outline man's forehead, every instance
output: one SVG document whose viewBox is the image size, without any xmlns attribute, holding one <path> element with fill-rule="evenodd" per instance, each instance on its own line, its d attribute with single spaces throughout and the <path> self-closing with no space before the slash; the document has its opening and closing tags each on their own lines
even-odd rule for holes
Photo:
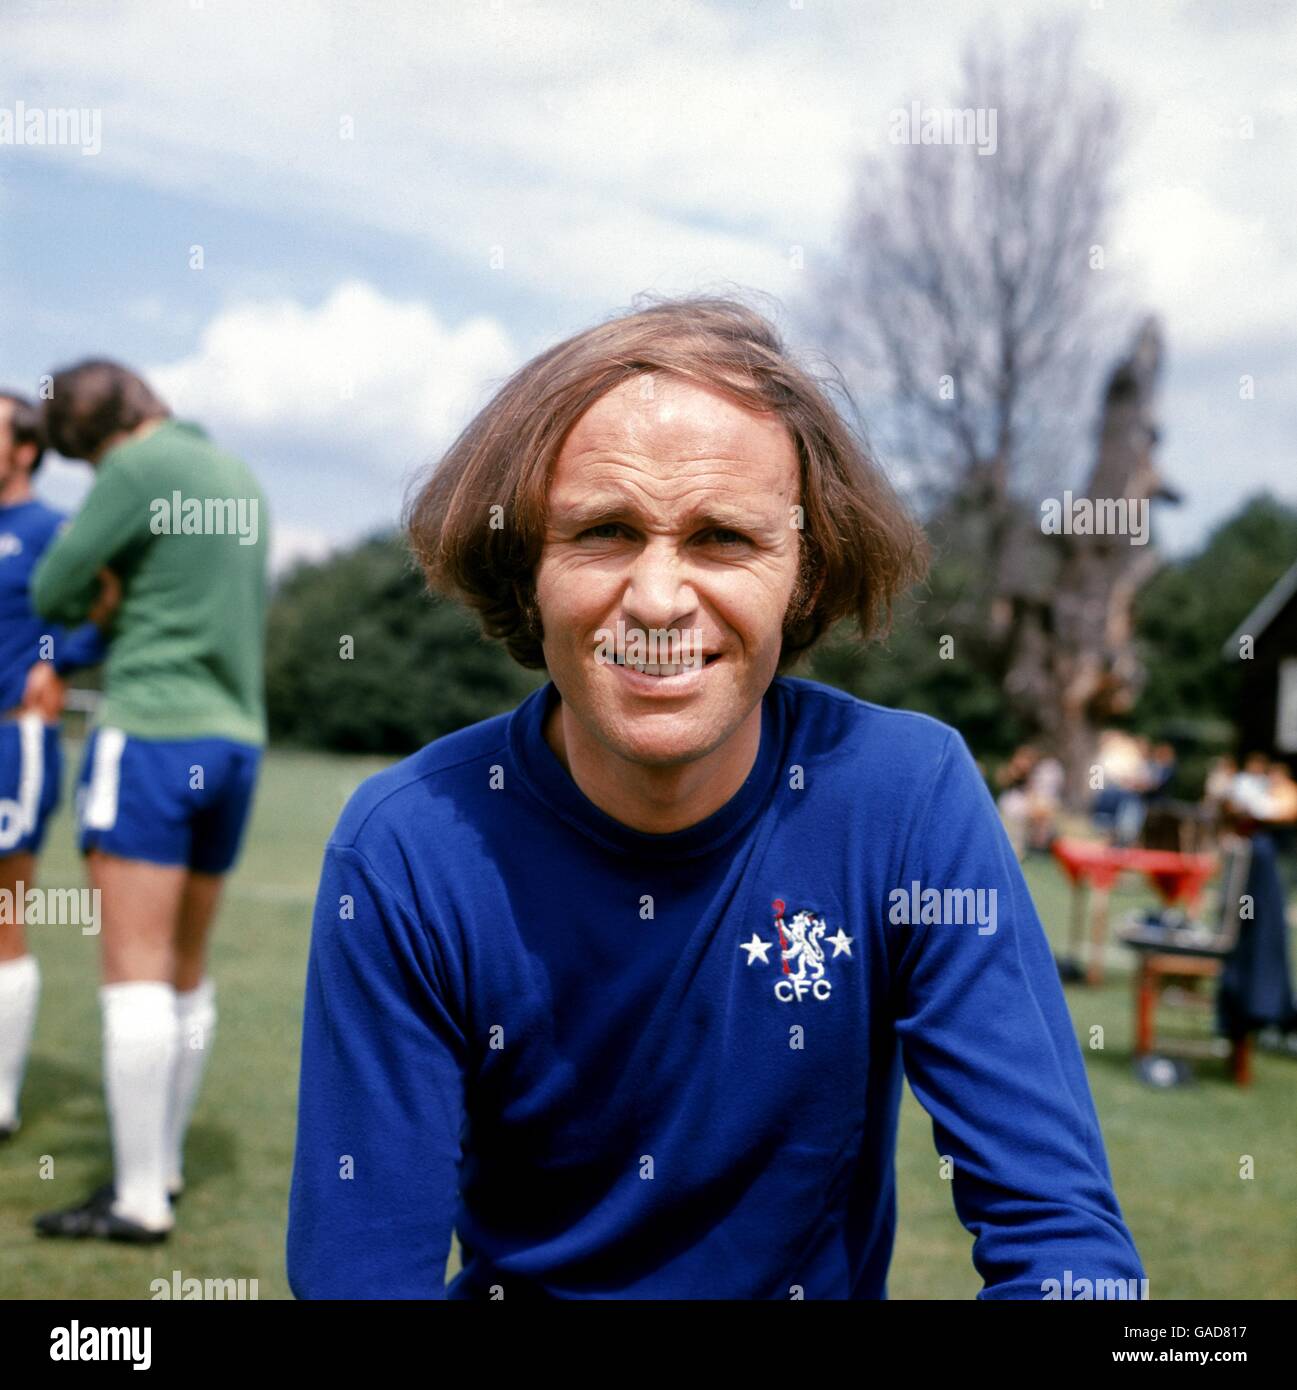
<svg viewBox="0 0 1297 1390">
<path fill-rule="evenodd" d="M 551 513 L 564 515 L 667 510 L 681 516 L 725 514 L 735 521 L 750 518 L 754 525 L 783 508 L 799 489 L 795 461 L 735 458 L 663 458 L 590 451 L 561 460 L 550 480 L 547 499 Z"/>
<path fill-rule="evenodd" d="M 757 517 L 786 500 L 798 487 L 797 453 L 790 434 L 779 417 L 746 411 L 718 393 L 672 386 L 641 400 L 631 382 L 595 403 L 569 432 L 550 478 L 549 502 L 563 510 L 595 502 L 650 503 L 697 511 L 711 504 L 744 504 Z"/>
<path fill-rule="evenodd" d="M 786 502 L 784 496 L 764 490 L 754 494 L 726 488 L 693 488 L 664 491 L 653 489 L 608 486 L 589 489 L 557 486 L 551 489 L 548 508 L 551 519 L 566 523 L 577 522 L 588 525 L 604 520 L 646 517 L 676 525 L 707 521 L 716 524 L 764 530 L 781 524 Z"/>
<path fill-rule="evenodd" d="M 645 376 L 625 381 L 593 403 L 573 425 L 559 457 L 575 458 L 604 451 L 664 459 L 769 457 L 777 459 L 794 452 L 791 437 L 782 420 L 772 412 L 753 412 L 719 390 L 666 377 Z"/>
</svg>

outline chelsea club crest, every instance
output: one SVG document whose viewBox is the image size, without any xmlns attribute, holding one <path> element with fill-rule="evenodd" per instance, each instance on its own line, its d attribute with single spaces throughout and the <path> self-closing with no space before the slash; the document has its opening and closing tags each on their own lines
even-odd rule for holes
<svg viewBox="0 0 1297 1390">
<path fill-rule="evenodd" d="M 823 1001 L 831 997 L 831 982 L 826 971 L 826 961 L 845 953 L 850 958 L 852 939 L 839 927 L 835 936 L 828 936 L 829 927 L 822 914 L 801 910 L 786 920 L 786 903 L 777 898 L 772 904 L 781 971 L 773 986 L 775 998 L 781 1002 L 798 1002 L 806 998 Z M 751 941 L 740 944 L 739 949 L 748 953 L 747 964 L 773 964 L 768 955 L 777 943 L 754 932 Z M 833 946 L 832 956 L 826 956 L 825 946 Z"/>
</svg>

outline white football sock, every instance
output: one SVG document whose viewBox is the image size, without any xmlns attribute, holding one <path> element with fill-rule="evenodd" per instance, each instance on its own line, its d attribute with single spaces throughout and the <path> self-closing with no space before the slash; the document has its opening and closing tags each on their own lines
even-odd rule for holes
<svg viewBox="0 0 1297 1390">
<path fill-rule="evenodd" d="M 173 1225 L 166 1187 L 167 1111 L 177 1048 L 174 990 L 170 984 L 156 981 L 130 981 L 101 987 L 105 1087 L 114 1159 L 115 1213 L 156 1230 Z"/>
<path fill-rule="evenodd" d="M 0 1128 L 17 1126 L 19 1115 L 18 1103 L 36 1017 L 40 986 L 40 973 L 37 958 L 28 954 L 13 960 L 0 962 Z"/>
<path fill-rule="evenodd" d="M 198 1095 L 212 1044 L 217 1018 L 214 983 L 208 976 L 193 990 L 175 993 L 177 1040 L 177 1053 L 172 1079 L 168 1117 L 168 1188 L 174 1194 L 183 1189 L 183 1152 L 185 1137 Z"/>
</svg>

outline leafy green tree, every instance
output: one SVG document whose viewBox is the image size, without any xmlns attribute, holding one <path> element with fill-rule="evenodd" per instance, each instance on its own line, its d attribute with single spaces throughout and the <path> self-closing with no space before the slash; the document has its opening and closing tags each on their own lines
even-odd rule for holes
<svg viewBox="0 0 1297 1390">
<path fill-rule="evenodd" d="M 346 751 L 405 753 L 456 729 L 513 708 L 543 677 L 519 668 L 501 647 L 482 638 L 473 619 L 458 605 L 429 596 L 401 538 L 380 535 L 343 554 L 295 568 L 278 586 L 268 618 L 267 695 L 272 739 L 292 744 Z"/>
<path fill-rule="evenodd" d="M 1135 610 L 1137 635 L 1149 678 L 1133 715 L 1139 729 L 1155 734 L 1169 721 L 1235 719 L 1241 670 L 1237 663 L 1222 659 L 1222 645 L 1260 599 L 1297 559 L 1297 512 L 1267 493 L 1252 498 L 1211 534 L 1199 553 L 1167 566 L 1140 591 Z"/>
<path fill-rule="evenodd" d="M 935 559 L 925 586 L 898 604 L 891 633 L 885 641 L 864 648 L 845 622 L 795 671 L 875 703 L 927 713 L 957 727 L 978 755 L 1005 757 L 1027 734 L 1002 694 L 993 660 L 970 632 L 965 611 L 976 586 L 972 560 L 950 549 Z"/>
</svg>

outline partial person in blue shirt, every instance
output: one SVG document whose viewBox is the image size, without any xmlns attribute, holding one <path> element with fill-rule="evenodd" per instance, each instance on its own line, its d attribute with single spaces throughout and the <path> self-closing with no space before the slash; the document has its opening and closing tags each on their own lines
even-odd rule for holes
<svg viewBox="0 0 1297 1390">
<path fill-rule="evenodd" d="M 297 1139 L 287 1238 L 289 1282 L 299 1298 L 490 1298 L 883 1299 L 896 1226 L 895 1142 L 903 1076 L 934 1122 L 933 1182 L 947 1178 L 987 1299 L 1039 1299 L 1098 1284 L 1109 1297 L 1141 1297 L 1144 1271 L 1118 1204 L 1081 1056 L 1046 937 L 983 780 L 960 734 L 928 716 L 881 708 L 786 672 L 836 621 L 852 616 L 868 636 L 924 565 L 924 539 L 822 387 L 789 358 L 770 323 L 733 300 L 671 300 L 582 332 L 522 367 L 464 432 L 410 504 L 412 545 L 435 589 L 466 599 L 517 659 L 550 677 L 515 710 L 441 739 L 361 785 L 325 848 L 307 975 Z M 462 1247 L 462 1271 L 444 1285 L 452 1229 Z"/>
<path fill-rule="evenodd" d="M 66 519 L 35 496 L 30 482 L 45 453 L 39 410 L 23 397 L 0 392 L 0 891 L 15 905 L 35 883 L 36 862 L 50 818 L 59 801 L 62 769 L 58 725 L 64 698 L 63 677 L 80 668 L 99 664 L 107 652 L 101 628 L 92 622 L 70 631 L 39 619 L 30 602 L 30 575 Z M 39 962 L 29 951 L 20 912 L 0 913 L 0 1140 L 12 1136 L 19 1124 L 19 1096 L 37 1010 L 40 985 Z"/>
</svg>

